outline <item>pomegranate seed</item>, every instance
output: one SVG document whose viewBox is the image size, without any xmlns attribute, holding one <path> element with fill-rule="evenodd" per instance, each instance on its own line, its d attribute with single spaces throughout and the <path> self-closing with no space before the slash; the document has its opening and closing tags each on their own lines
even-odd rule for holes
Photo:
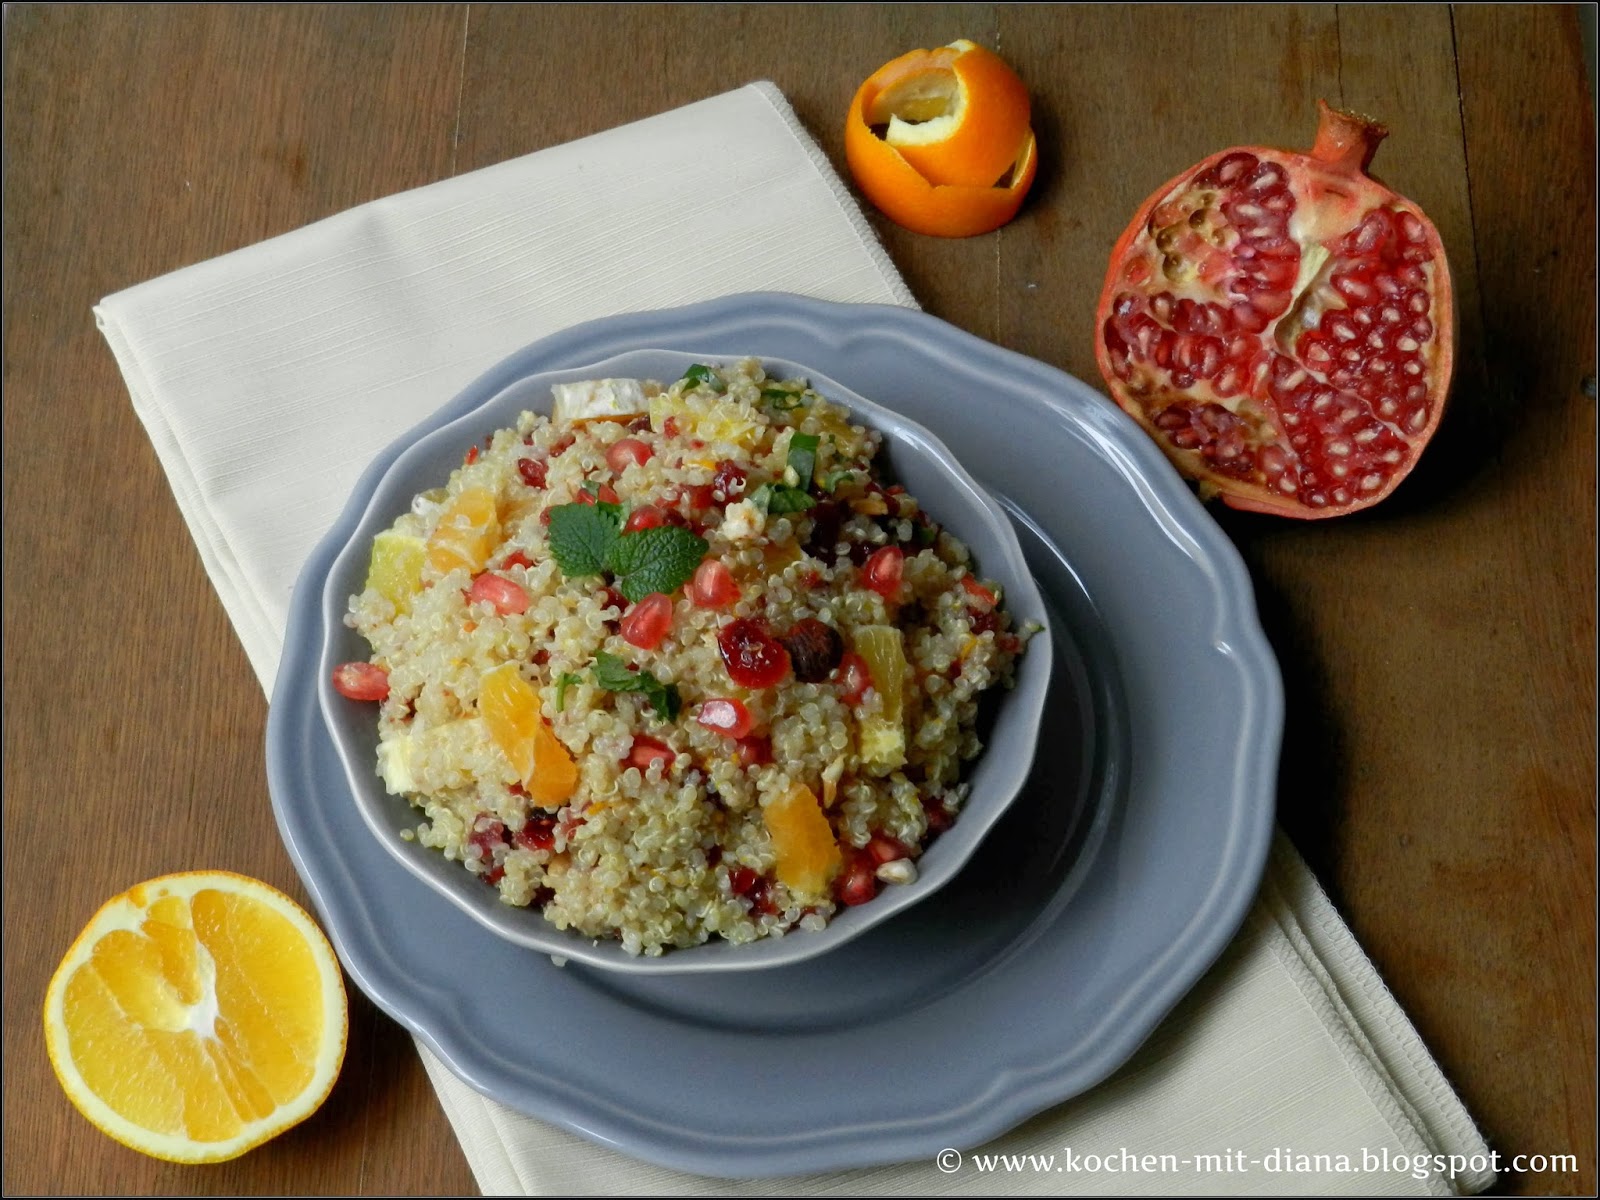
<svg viewBox="0 0 1600 1200">
<path fill-rule="evenodd" d="M 575 496 L 575 502 L 580 504 L 593 505 L 597 503 L 620 504 L 620 499 L 614 488 L 608 484 L 601 484 L 592 492 L 587 488 L 581 488 Z"/>
<path fill-rule="evenodd" d="M 518 470 L 524 482 L 530 487 L 543 490 L 547 485 L 548 463 L 531 458 L 520 458 L 517 463 Z"/>
<path fill-rule="evenodd" d="M 885 546 L 872 553 L 864 565 L 863 572 L 865 585 L 892 602 L 898 597 L 903 581 L 904 553 L 898 546 Z"/>
<path fill-rule="evenodd" d="M 875 898 L 878 888 L 878 881 L 875 874 L 876 865 L 870 855 L 861 850 L 847 849 L 843 869 L 835 882 L 835 893 L 840 903 L 845 906 L 857 906 L 868 902 Z"/>
<path fill-rule="evenodd" d="M 347 698 L 359 701 L 382 701 L 389 696 L 389 684 L 388 673 L 384 668 L 368 662 L 352 662 L 336 666 L 332 673 L 332 681 L 336 691 Z"/>
<path fill-rule="evenodd" d="M 866 851 L 876 866 L 886 863 L 910 857 L 911 851 L 904 843 L 886 834 L 876 833 L 871 836 Z"/>
<path fill-rule="evenodd" d="M 479 446 L 475 444 L 466 452 L 464 459 L 465 465 L 471 465 L 477 462 L 480 454 L 480 450 Z"/>
<path fill-rule="evenodd" d="M 619 475 L 630 465 L 642 466 L 653 457 L 653 450 L 643 441 L 633 438 L 623 438 L 611 445 L 606 452 L 606 460 L 609 467 Z"/>
<path fill-rule="evenodd" d="M 924 812 L 930 837 L 947 831 L 953 826 L 954 820 L 941 803 L 930 799 L 924 801 Z"/>
<path fill-rule="evenodd" d="M 620 627 L 620 633 L 624 640 L 641 649 L 656 649 L 671 630 L 673 619 L 672 600 L 662 593 L 650 593 L 623 616 Z"/>
<path fill-rule="evenodd" d="M 467 594 L 470 601 L 488 603 L 500 615 L 520 614 L 527 611 L 530 601 L 526 590 L 516 583 L 501 576 L 486 572 L 475 577 Z"/>
<path fill-rule="evenodd" d="M 741 768 L 748 769 L 752 767 L 770 764 L 773 760 L 772 750 L 770 738 L 765 736 L 749 736 L 738 740 L 736 744 L 736 759 Z"/>
<path fill-rule="evenodd" d="M 515 842 L 527 849 L 553 851 L 555 840 L 556 819 L 551 816 L 535 816 L 529 818 L 522 830 L 515 835 Z"/>
<path fill-rule="evenodd" d="M 635 735 L 628 757 L 624 761 L 638 768 L 641 772 L 647 771 L 652 763 L 660 761 L 664 770 L 670 769 L 676 757 L 676 753 L 666 744 L 656 739 L 642 735 Z"/>
<path fill-rule="evenodd" d="M 715 489 L 711 484 L 705 485 L 691 485 L 684 488 L 682 494 L 691 512 L 699 512 L 713 507 L 715 503 Z"/>
<path fill-rule="evenodd" d="M 506 828 L 500 820 L 481 812 L 474 821 L 472 830 L 466 839 L 469 844 L 478 848 L 485 863 L 492 863 L 496 847 L 506 843 Z"/>
<path fill-rule="evenodd" d="M 633 511 L 624 524 L 623 532 L 633 532 L 662 526 L 668 523 L 668 511 L 654 505 L 647 504 Z M 679 514 L 673 513 L 680 521 L 684 519 Z"/>
<path fill-rule="evenodd" d="M 740 597 L 740 590 L 726 565 L 716 559 L 708 559 L 696 569 L 689 586 L 689 594 L 692 601 L 697 607 L 719 609 L 734 603 Z"/>
<path fill-rule="evenodd" d="M 619 612 L 627 610 L 628 602 L 621 592 L 614 588 L 607 586 L 601 592 L 602 607 L 616 608 Z"/>
<path fill-rule="evenodd" d="M 575 444 L 576 439 L 575 435 L 570 434 L 565 436 L 552 445 L 549 451 L 549 458 L 558 457 Z"/>
<path fill-rule="evenodd" d="M 535 564 L 524 552 L 518 550 L 509 555 L 502 563 L 502 567 L 521 567 L 525 569 L 530 568 Z"/>
<path fill-rule="evenodd" d="M 731 698 L 715 698 L 706 700 L 700 708 L 697 719 L 702 726 L 736 740 L 744 738 L 750 733 L 754 722 L 749 710 L 741 701 Z"/>
<path fill-rule="evenodd" d="M 752 619 L 739 618 L 724 626 L 718 633 L 719 651 L 732 682 L 748 688 L 762 688 L 776 685 L 790 672 L 789 656 L 783 647 Z"/>
<path fill-rule="evenodd" d="M 744 494 L 747 481 L 747 472 L 742 466 L 730 460 L 721 460 L 717 465 L 712 484 L 714 492 L 719 493 L 725 501 L 735 501 Z"/>
<path fill-rule="evenodd" d="M 986 608 L 992 608 L 997 602 L 996 594 L 969 575 L 961 577 L 961 585 L 979 606 Z"/>
<path fill-rule="evenodd" d="M 842 657 L 837 668 L 837 674 L 843 690 L 841 698 L 846 703 L 852 706 L 858 705 L 865 694 L 873 685 L 868 666 L 862 657 L 852 652 L 847 652 Z"/>
<path fill-rule="evenodd" d="M 663 423 L 662 432 L 665 437 L 674 438 L 678 436 L 680 431 L 678 423 L 675 417 L 668 416 Z"/>
<path fill-rule="evenodd" d="M 763 877 L 755 870 L 745 865 L 737 865 L 730 869 L 728 876 L 730 889 L 735 895 L 748 897 L 753 894 L 763 881 Z"/>
</svg>

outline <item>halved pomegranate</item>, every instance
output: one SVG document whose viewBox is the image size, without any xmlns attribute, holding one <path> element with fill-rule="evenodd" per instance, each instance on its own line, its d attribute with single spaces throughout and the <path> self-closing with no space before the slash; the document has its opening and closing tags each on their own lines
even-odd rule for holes
<svg viewBox="0 0 1600 1200">
<path fill-rule="evenodd" d="M 1413 467 L 1443 414 L 1453 366 L 1455 320 L 1449 271 L 1439 234 L 1419 208 L 1364 173 L 1387 129 L 1319 101 L 1320 125 L 1310 154 L 1243 146 L 1215 154 L 1166 184 L 1147 200 L 1114 248 L 1096 319 L 1096 358 L 1114 399 L 1154 437 L 1181 472 L 1200 481 L 1201 494 L 1237 508 L 1304 518 L 1330 517 L 1370 506 L 1389 494 Z"/>
</svg>

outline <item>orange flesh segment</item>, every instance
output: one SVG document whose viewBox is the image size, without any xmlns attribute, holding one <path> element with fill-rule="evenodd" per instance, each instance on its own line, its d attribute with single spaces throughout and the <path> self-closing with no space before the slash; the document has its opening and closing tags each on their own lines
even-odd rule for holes
<svg viewBox="0 0 1600 1200">
<path fill-rule="evenodd" d="M 775 872 L 777 879 L 796 895 L 822 896 L 842 865 L 842 855 L 831 827 L 815 794 L 806 786 L 798 785 L 788 792 L 767 802 L 762 814 L 776 855 Z"/>
<path fill-rule="evenodd" d="M 477 706 L 494 742 L 505 755 L 531 799 L 543 807 L 558 807 L 576 792 L 578 769 L 569 751 L 543 722 L 538 694 L 521 676 L 515 663 L 507 663 L 484 674 Z"/>
<path fill-rule="evenodd" d="M 494 494 L 484 487 L 467 487 L 449 502 L 427 544 L 428 563 L 440 576 L 460 567 L 465 567 L 474 574 L 482 570 L 499 540 L 500 526 Z"/>
</svg>

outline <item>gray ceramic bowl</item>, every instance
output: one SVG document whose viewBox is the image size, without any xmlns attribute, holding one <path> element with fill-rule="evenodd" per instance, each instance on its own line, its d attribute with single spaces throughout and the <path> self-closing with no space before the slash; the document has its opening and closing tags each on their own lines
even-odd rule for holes
<svg viewBox="0 0 1600 1200">
<path fill-rule="evenodd" d="M 968 546 L 982 575 L 1000 581 L 1015 625 L 1040 624 L 1019 664 L 1016 687 L 987 707 L 993 718 L 981 731 L 985 750 L 966 772 L 972 792 L 957 822 L 919 858 L 917 881 L 885 888 L 873 902 L 839 911 L 823 931 L 799 931 L 741 946 L 717 941 L 652 957 L 628 955 L 615 941 L 598 941 L 552 926 L 537 910 L 513 908 L 457 863 L 400 835 L 417 824 L 419 814 L 404 799 L 389 795 L 375 772 L 377 737 L 373 706 L 344 699 L 330 685 L 335 665 L 368 657 L 366 641 L 342 623 L 350 597 L 363 588 L 372 538 L 407 509 L 418 492 L 444 484 L 464 448 L 493 430 L 512 425 L 522 410 L 549 413 L 552 384 L 598 378 L 677 379 L 695 362 L 727 361 L 725 356 L 641 349 L 577 369 L 537 373 L 515 381 L 481 406 L 409 445 L 378 482 L 369 504 L 331 567 L 321 598 L 326 635 L 320 653 L 319 692 L 323 714 L 361 815 L 377 839 L 414 875 L 507 941 L 539 952 L 622 972 L 663 974 L 769 968 L 799 962 L 840 946 L 939 890 L 957 874 L 1022 789 L 1033 762 L 1053 659 L 1047 610 L 1009 520 L 942 443 L 921 426 L 852 392 L 804 365 L 764 357 L 769 376 L 806 379 L 817 392 L 851 410 L 854 419 L 885 434 L 880 460 L 934 518 Z"/>
</svg>

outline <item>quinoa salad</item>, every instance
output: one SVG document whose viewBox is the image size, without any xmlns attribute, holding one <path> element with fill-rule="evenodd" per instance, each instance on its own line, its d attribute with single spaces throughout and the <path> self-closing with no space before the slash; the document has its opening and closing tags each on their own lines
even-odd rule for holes
<svg viewBox="0 0 1600 1200">
<path fill-rule="evenodd" d="M 916 859 L 961 814 L 963 765 L 979 755 L 978 714 L 983 693 L 1010 685 L 1029 630 L 1014 629 L 997 585 L 977 575 L 967 549 L 878 470 L 881 437 L 799 380 L 769 379 L 756 359 L 694 366 L 672 384 L 612 378 L 555 386 L 551 416 L 531 412 L 467 450 L 463 464 L 375 538 L 364 592 L 351 598 L 345 622 L 371 645 L 370 659 L 336 667 L 333 686 L 348 699 L 378 703 L 378 776 L 421 817 L 404 835 L 457 861 L 510 905 L 536 908 L 555 926 L 647 956 L 720 938 L 736 944 L 824 925 L 840 910 L 917 879 Z"/>
</svg>

